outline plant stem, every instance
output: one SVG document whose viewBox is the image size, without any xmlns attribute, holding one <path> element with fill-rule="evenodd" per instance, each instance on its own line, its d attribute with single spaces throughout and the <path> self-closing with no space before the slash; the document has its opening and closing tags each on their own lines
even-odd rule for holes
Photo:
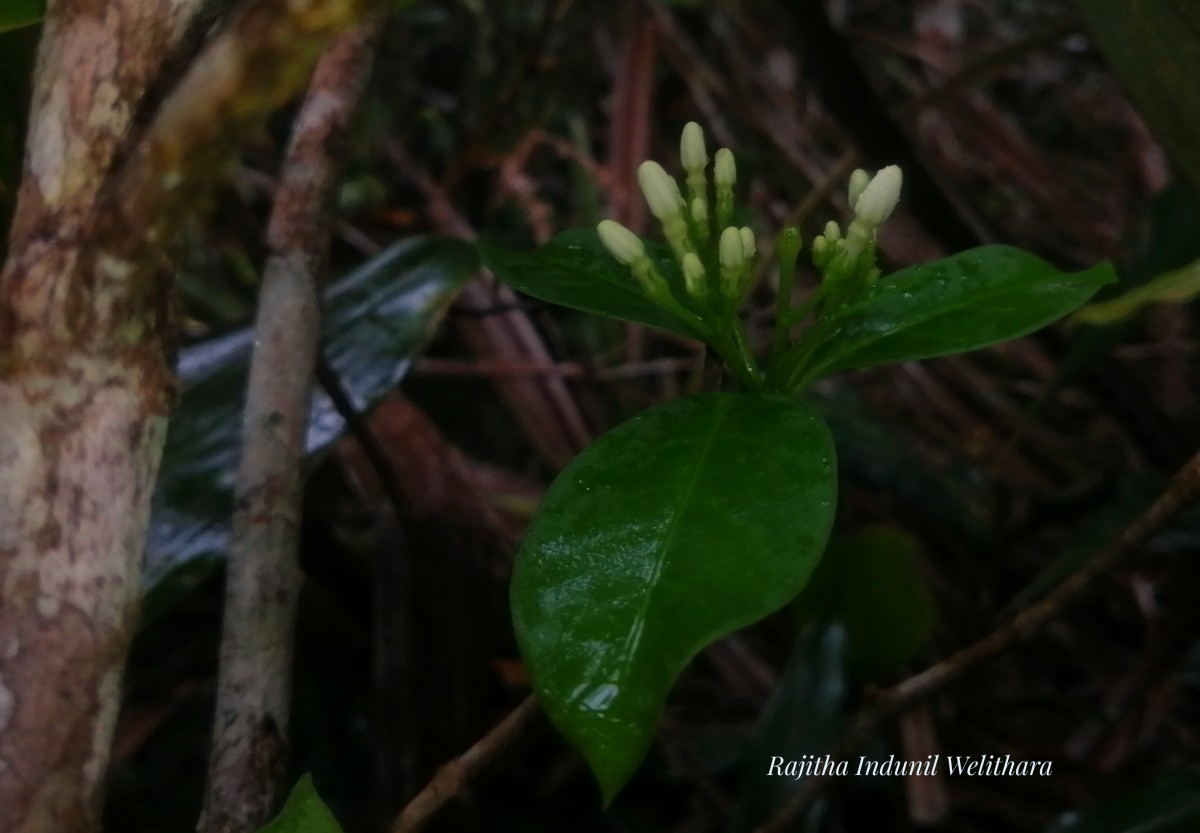
<svg viewBox="0 0 1200 833">
<path fill-rule="evenodd" d="M 827 284 L 823 283 L 810 294 L 799 306 L 794 309 L 783 311 L 782 318 L 786 329 L 801 321 L 811 313 L 825 297 Z"/>
<path fill-rule="evenodd" d="M 724 330 L 725 334 L 714 346 L 743 386 L 748 390 L 759 390 L 762 386 L 762 376 L 753 357 L 740 319 L 734 313 L 729 324 Z"/>
<path fill-rule="evenodd" d="M 777 295 L 772 350 L 772 366 L 783 353 L 787 346 L 788 332 L 792 323 L 796 320 L 789 316 L 794 285 L 795 267 L 801 244 L 799 232 L 796 227 L 787 227 L 781 232 L 776 247 L 779 270 L 779 279 Z"/>
<path fill-rule="evenodd" d="M 816 328 L 810 328 L 805 334 L 772 364 L 766 387 L 791 396 L 799 392 L 810 381 L 806 375 L 797 380 L 798 372 L 806 365 L 819 341 L 812 336 Z M 811 297 L 806 303 L 813 301 Z"/>
</svg>

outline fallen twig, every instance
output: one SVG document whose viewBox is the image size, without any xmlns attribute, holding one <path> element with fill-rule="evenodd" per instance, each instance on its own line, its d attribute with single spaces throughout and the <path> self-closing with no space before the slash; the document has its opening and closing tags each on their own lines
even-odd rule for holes
<svg viewBox="0 0 1200 833">
<path fill-rule="evenodd" d="M 445 803 L 462 792 L 502 751 L 521 735 L 539 708 L 532 694 L 461 756 L 442 766 L 433 778 L 401 812 L 392 827 L 392 833 L 415 833 L 423 828 Z"/>
</svg>

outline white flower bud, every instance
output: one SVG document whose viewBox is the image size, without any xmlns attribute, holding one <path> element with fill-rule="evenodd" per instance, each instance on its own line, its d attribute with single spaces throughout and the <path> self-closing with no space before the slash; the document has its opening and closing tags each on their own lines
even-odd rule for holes
<svg viewBox="0 0 1200 833">
<path fill-rule="evenodd" d="M 628 265 L 646 256 L 645 248 L 641 239 L 631 231 L 619 223 L 611 220 L 603 220 L 598 224 L 597 228 L 602 244 L 621 264 Z"/>
<path fill-rule="evenodd" d="M 757 253 L 755 236 L 752 230 L 748 227 L 742 227 L 739 231 L 744 255 L 746 259 L 753 258 Z"/>
<path fill-rule="evenodd" d="M 824 238 L 831 244 L 838 242 L 842 237 L 840 228 L 835 221 L 829 221 L 824 228 Z"/>
<path fill-rule="evenodd" d="M 854 204 L 854 212 L 857 219 L 873 228 L 885 222 L 893 211 L 898 201 L 902 184 L 902 172 L 898 166 L 892 165 L 881 170 L 870 180 Z"/>
<path fill-rule="evenodd" d="M 718 188 L 731 188 L 736 182 L 736 166 L 732 152 L 726 148 L 721 148 L 716 153 L 714 167 L 714 180 Z"/>
<path fill-rule="evenodd" d="M 701 298 L 706 297 L 708 289 L 705 279 L 705 269 L 699 257 L 693 251 L 683 254 L 681 265 L 687 291 L 692 297 Z"/>
<path fill-rule="evenodd" d="M 849 202 L 849 206 L 853 209 L 862 193 L 869 183 L 871 179 L 870 175 L 863 169 L 855 169 L 850 177 L 848 190 Z"/>
<path fill-rule="evenodd" d="M 680 151 L 682 165 L 685 171 L 692 175 L 702 175 L 704 170 L 708 163 L 708 158 L 705 145 L 703 130 L 696 122 L 688 122 L 685 126 L 682 133 Z"/>
<path fill-rule="evenodd" d="M 656 162 L 648 160 L 642 163 L 637 170 L 637 179 L 652 214 L 661 221 L 672 218 L 680 214 L 684 204 L 677 182 Z"/>
<path fill-rule="evenodd" d="M 740 270 L 745 260 L 745 254 L 742 235 L 738 229 L 733 227 L 727 227 L 722 233 L 719 240 L 719 261 L 724 271 L 733 271 Z"/>
</svg>

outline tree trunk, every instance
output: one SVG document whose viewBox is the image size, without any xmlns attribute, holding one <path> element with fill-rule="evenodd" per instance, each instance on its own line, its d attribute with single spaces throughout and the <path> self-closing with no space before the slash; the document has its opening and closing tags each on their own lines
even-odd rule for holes
<svg viewBox="0 0 1200 833">
<path fill-rule="evenodd" d="M 140 561 L 174 383 L 168 350 L 169 323 L 164 251 L 180 215 L 245 133 L 304 84 L 312 64 L 333 35 L 352 22 L 362 3 L 351 0 L 306 4 L 261 0 L 250 4 L 197 60 L 136 145 L 131 134 L 145 95 L 196 12 L 199 0 L 50 0 L 38 58 L 23 179 L 10 235 L 9 258 L 0 275 L 0 833 L 70 833 L 97 829 L 99 785 L 104 775 L 118 705 L 120 682 L 140 588 Z"/>
<path fill-rule="evenodd" d="M 82 831 L 96 827 L 95 795 L 105 768 L 118 702 L 120 679 L 139 588 L 139 568 L 153 483 L 165 434 L 172 378 L 163 349 L 163 282 L 144 282 L 142 291 L 131 289 L 132 267 L 121 254 L 106 254 L 103 239 L 117 232 L 101 210 L 106 175 L 127 138 L 140 101 L 186 22 L 185 6 L 174 21 L 160 3 L 51 2 L 38 59 L 23 180 L 10 237 L 9 258 L 0 277 L 0 832 Z"/>
</svg>

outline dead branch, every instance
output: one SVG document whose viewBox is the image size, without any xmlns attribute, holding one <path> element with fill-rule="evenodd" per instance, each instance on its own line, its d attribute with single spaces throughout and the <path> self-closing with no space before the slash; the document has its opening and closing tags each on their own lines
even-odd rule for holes
<svg viewBox="0 0 1200 833">
<path fill-rule="evenodd" d="M 392 827 L 392 833 L 415 833 L 423 828 L 443 805 L 466 789 L 469 785 L 501 752 L 521 735 L 531 719 L 539 711 L 535 697 L 530 696 L 462 755 L 441 767 L 430 782 L 403 810 Z"/>
</svg>

